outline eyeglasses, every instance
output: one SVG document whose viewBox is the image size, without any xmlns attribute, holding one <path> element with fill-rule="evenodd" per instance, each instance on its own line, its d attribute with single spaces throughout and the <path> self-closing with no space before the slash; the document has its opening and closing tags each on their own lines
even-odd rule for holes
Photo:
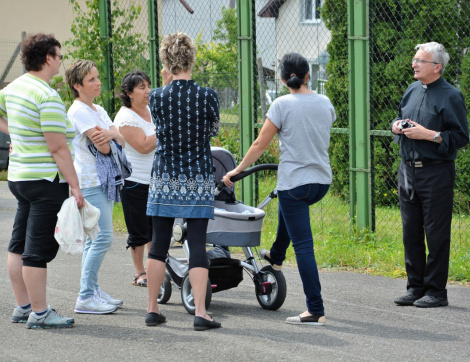
<svg viewBox="0 0 470 362">
<path fill-rule="evenodd" d="M 417 58 L 413 58 L 411 63 L 412 65 L 416 62 L 419 65 L 423 63 L 431 63 L 436 65 L 441 64 L 436 62 L 430 61 L 429 61 Z"/>
</svg>

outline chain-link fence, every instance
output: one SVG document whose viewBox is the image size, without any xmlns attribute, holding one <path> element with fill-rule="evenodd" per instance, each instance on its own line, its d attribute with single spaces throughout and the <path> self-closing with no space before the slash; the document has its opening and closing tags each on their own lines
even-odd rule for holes
<svg viewBox="0 0 470 362">
<path fill-rule="evenodd" d="M 328 50 L 328 45 L 331 40 L 331 33 L 322 17 L 321 7 L 324 1 L 316 0 L 273 1 L 265 0 L 256 0 L 254 8 L 256 17 L 256 56 L 257 62 L 256 83 L 261 90 L 254 93 L 260 97 L 255 102 L 258 106 L 257 118 L 260 122 L 264 117 L 265 113 L 273 99 L 288 92 L 281 79 L 279 69 L 279 62 L 284 54 L 294 52 L 301 54 L 308 60 L 310 68 L 309 88 L 321 94 L 327 94 L 329 81 L 327 66 L 330 56 Z M 349 174 L 346 167 L 346 173 L 338 174 L 337 169 L 333 166 L 333 174 L 334 184 L 329 193 L 321 202 L 313 206 L 312 221 L 313 232 L 318 235 L 333 232 L 347 235 L 349 231 L 349 191 L 347 186 L 349 182 Z M 348 155 L 343 146 L 334 152 L 338 145 L 348 144 L 348 133 L 336 133 L 331 136 L 331 150 L 332 164 L 348 165 Z M 334 127 L 348 127 L 348 114 L 337 110 L 338 120 Z M 337 103 L 348 104 L 347 92 L 336 99 Z M 343 72 L 347 73 L 347 61 Z M 341 158 L 341 162 L 334 162 L 336 158 Z M 335 82 L 335 86 L 342 86 Z"/>
<path fill-rule="evenodd" d="M 470 4 L 462 0 L 390 1 L 383 0 L 370 3 L 368 26 L 370 96 L 367 120 L 370 124 L 370 190 L 372 221 L 371 227 L 379 238 L 387 236 L 399 237 L 401 221 L 398 208 L 397 171 L 399 162 L 398 149 L 389 130 L 391 121 L 397 114 L 400 99 L 407 86 L 414 81 L 410 61 L 414 54 L 416 44 L 434 40 L 445 45 L 451 56 L 451 61 L 444 76 L 451 83 L 461 89 L 468 103 L 470 61 L 466 55 L 470 29 Z M 253 36 L 254 122 L 261 124 L 273 99 L 287 92 L 279 76 L 278 62 L 286 52 L 297 52 L 306 57 L 310 64 L 309 89 L 328 95 L 335 106 L 337 119 L 331 138 L 330 154 L 333 171 L 333 183 L 328 196 L 315 209 L 315 218 L 321 220 L 321 233 L 333 230 L 348 231 L 350 226 L 350 195 L 357 190 L 351 190 L 350 142 L 349 131 L 350 113 L 348 43 L 348 2 L 344 0 L 252 0 L 253 20 Z M 193 1 L 165 0 L 160 2 L 157 33 L 159 38 L 173 31 L 183 31 L 195 39 L 198 46 L 197 63 L 192 76 L 196 81 L 216 89 L 220 97 L 222 123 L 239 124 L 237 37 L 237 2 L 233 0 L 203 0 Z M 455 203 L 456 220 L 453 225 L 454 240 L 463 237 L 469 210 L 469 191 L 464 182 L 468 169 L 467 150 L 461 150 L 457 164 L 458 174 Z M 119 4 L 139 4 L 143 10 L 138 22 L 134 21 L 133 32 L 148 34 L 145 11 L 147 1 L 121 0 Z M 230 151 L 238 155 L 238 144 L 232 142 Z M 225 137 L 223 132 L 233 133 L 232 127 L 223 127 L 221 137 Z M 116 77 L 121 76 L 116 69 Z"/>
<path fill-rule="evenodd" d="M 435 41 L 444 45 L 450 56 L 450 61 L 444 72 L 444 78 L 463 92 L 468 107 L 470 100 L 469 75 L 469 58 L 467 51 L 470 44 L 470 2 L 455 0 L 445 1 L 427 0 L 418 2 L 412 1 L 375 1 L 370 3 L 370 21 L 371 109 L 370 114 L 371 128 L 375 130 L 388 130 L 391 122 L 396 117 L 398 105 L 404 91 L 414 80 L 411 61 L 415 53 L 414 47 L 418 44 Z M 372 137 L 374 196 L 377 235 L 385 235 L 394 225 L 399 226 L 402 222 L 396 209 L 398 199 L 396 178 L 399 162 L 398 147 L 390 136 Z M 454 203 L 454 220 L 452 228 L 453 253 L 467 253 L 461 248 L 465 245 L 470 227 L 468 222 L 470 190 L 466 181 L 469 169 L 468 148 L 459 151 L 456 164 L 457 172 Z M 453 265 L 451 257 L 451 270 Z"/>
<path fill-rule="evenodd" d="M 0 70 L 0 89 L 4 87 L 25 72 L 20 59 L 20 46 L 22 38 L 25 34 L 18 34 L 18 41 L 6 40 L 0 40 L 0 62 L 3 66 Z"/>
<path fill-rule="evenodd" d="M 396 117 L 398 105 L 405 88 L 414 81 L 411 60 L 415 53 L 414 47 L 418 44 L 436 40 L 445 46 L 450 56 L 450 61 L 444 72 L 444 78 L 463 92 L 467 102 L 469 102 L 468 78 L 470 74 L 468 64 L 467 48 L 470 44 L 470 3 L 466 1 L 440 1 L 429 0 L 421 2 L 405 1 L 371 1 L 370 18 L 371 109 L 371 128 L 375 130 L 388 130 L 392 119 Z M 390 207 L 396 206 L 398 201 L 396 178 L 399 163 L 398 146 L 392 142 L 393 138 L 389 136 L 372 138 L 374 189 L 376 212 L 376 229 L 378 233 L 385 233 L 390 227 Z M 459 150 L 457 162 L 457 180 L 455 189 L 453 234 L 452 239 L 455 244 L 460 244 L 465 238 L 465 231 L 469 229 L 467 219 L 469 208 L 468 198 L 470 191 L 466 182 L 469 164 L 468 149 Z M 394 219 L 399 226 L 400 220 L 398 215 Z"/>
<path fill-rule="evenodd" d="M 126 73 L 138 69 L 150 73 L 150 68 L 149 39 L 149 4 L 148 0 L 122 0 L 112 2 L 111 3 L 112 31 L 112 37 L 122 36 L 125 32 L 125 38 L 118 41 L 120 47 L 113 47 L 113 76 L 118 85 Z M 125 44 L 121 44 L 124 39 Z"/>
<path fill-rule="evenodd" d="M 370 178 L 373 221 L 371 227 L 379 238 L 391 235 L 399 239 L 401 221 L 398 208 L 397 171 L 399 162 L 398 149 L 389 130 L 391 121 L 396 117 L 401 96 L 409 84 L 414 81 L 410 62 L 415 52 L 414 45 L 434 40 L 445 45 L 451 59 L 443 77 L 463 92 L 468 107 L 470 103 L 470 2 L 462 0 L 380 0 L 367 3 L 369 13 L 365 20 L 369 35 L 363 39 L 369 46 L 369 67 L 368 71 L 370 95 L 366 122 L 370 128 Z M 333 172 L 333 183 L 329 194 L 315 209 L 314 217 L 322 222 L 319 232 L 348 231 L 350 226 L 350 195 L 357 192 L 351 188 L 350 140 L 350 70 L 349 65 L 348 0 L 245 0 L 253 9 L 253 45 L 254 121 L 259 127 L 271 103 L 276 97 L 287 92 L 280 78 L 278 62 L 286 52 L 297 52 L 306 57 L 310 64 L 309 89 L 328 96 L 335 106 L 337 118 L 331 138 L 330 155 Z M 219 95 L 223 126 L 219 138 L 237 157 L 236 127 L 240 122 L 238 64 L 237 0 L 158 0 L 153 3 L 156 8 L 155 33 L 157 46 L 162 36 L 175 31 L 183 31 L 194 39 L 198 45 L 197 62 L 192 77 L 202 85 L 216 89 Z M 120 80 L 126 72 L 139 68 L 151 73 L 151 60 L 149 24 L 150 2 L 146 0 L 116 0 L 109 2 L 112 21 L 114 96 L 118 97 Z M 465 238 L 470 210 L 470 191 L 465 183 L 470 172 L 470 157 L 468 149 L 462 149 L 458 155 L 453 237 L 454 243 Z M 95 60 L 96 39 L 100 37 L 97 28 L 90 31 L 90 51 L 75 55 Z M 3 63 L 7 63 L 17 44 L 5 44 L 8 50 L 0 49 Z M 18 59 L 9 74 L 15 78 L 19 73 Z M 78 28 L 76 38 L 85 38 L 87 32 Z M 78 43 L 73 49 L 85 49 L 84 43 Z M 271 153 L 276 157 L 279 151 L 274 146 Z"/>
</svg>

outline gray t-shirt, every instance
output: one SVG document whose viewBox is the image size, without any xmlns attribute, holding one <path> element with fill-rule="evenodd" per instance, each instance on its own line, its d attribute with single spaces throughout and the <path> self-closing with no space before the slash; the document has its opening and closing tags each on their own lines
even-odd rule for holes
<svg viewBox="0 0 470 362">
<path fill-rule="evenodd" d="M 328 153 L 331 126 L 336 119 L 335 110 L 328 97 L 314 93 L 309 94 L 290 94 L 275 99 L 268 111 L 267 116 L 279 130 L 278 132 L 281 152 L 278 174 L 277 190 L 289 190 L 299 186 L 312 183 L 331 184 L 332 176 Z"/>
</svg>

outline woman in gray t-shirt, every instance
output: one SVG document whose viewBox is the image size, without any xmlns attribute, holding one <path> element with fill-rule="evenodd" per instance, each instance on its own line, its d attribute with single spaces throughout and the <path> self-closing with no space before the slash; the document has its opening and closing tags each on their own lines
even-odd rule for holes
<svg viewBox="0 0 470 362">
<path fill-rule="evenodd" d="M 269 251 L 261 248 L 260 255 L 269 262 L 275 270 L 280 270 L 288 247 L 292 241 L 306 298 L 307 310 L 299 315 L 287 318 L 286 323 L 297 324 L 324 325 L 326 321 L 317 266 L 315 259 L 310 223 L 309 206 L 321 200 L 328 190 L 332 180 L 332 176 L 328 153 L 331 127 L 336 118 L 334 107 L 326 96 L 317 94 L 308 89 L 309 67 L 307 60 L 297 53 L 289 53 L 282 58 L 280 68 L 282 81 L 288 86 L 290 94 L 277 98 L 270 107 L 264 124 L 258 137 L 254 142 L 239 165 L 224 176 L 225 186 L 233 186 L 230 178 L 241 172 L 252 164 L 261 156 L 277 133 L 281 142 L 281 153 L 279 166 L 277 187 L 279 200 L 279 219 L 276 239 Z"/>
</svg>

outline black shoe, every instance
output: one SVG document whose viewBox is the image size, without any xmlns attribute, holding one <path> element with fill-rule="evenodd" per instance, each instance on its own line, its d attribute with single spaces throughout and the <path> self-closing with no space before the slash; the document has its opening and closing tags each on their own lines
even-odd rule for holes
<svg viewBox="0 0 470 362">
<path fill-rule="evenodd" d="M 214 320 L 211 321 L 201 317 L 196 316 L 194 320 L 194 330 L 199 331 L 210 329 L 213 329 L 221 327 L 221 323 L 217 322 Z"/>
<path fill-rule="evenodd" d="M 428 308 L 442 306 L 446 306 L 449 304 L 447 298 L 438 297 L 429 295 L 426 295 L 421 298 L 417 300 L 413 303 L 414 306 L 422 308 Z"/>
<path fill-rule="evenodd" d="M 409 291 L 404 295 L 394 299 L 394 303 L 404 306 L 409 306 L 413 305 L 415 301 L 416 301 L 421 298 L 417 296 L 416 295 Z"/>
<path fill-rule="evenodd" d="M 145 320 L 146 325 L 149 326 L 157 326 L 158 324 L 165 323 L 166 321 L 166 317 L 161 314 L 150 312 L 151 313 L 147 313 Z"/>
</svg>

